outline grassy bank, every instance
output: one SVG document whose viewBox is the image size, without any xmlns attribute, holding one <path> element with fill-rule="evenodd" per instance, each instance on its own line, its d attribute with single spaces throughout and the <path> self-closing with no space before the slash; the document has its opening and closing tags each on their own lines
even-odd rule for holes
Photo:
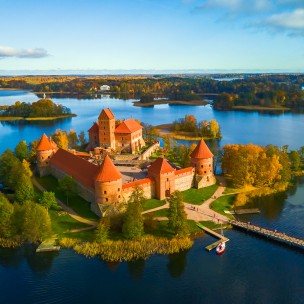
<svg viewBox="0 0 304 304">
<path fill-rule="evenodd" d="M 17 120 L 32 121 L 45 121 L 61 119 L 72 117 L 76 117 L 78 115 L 74 114 L 66 114 L 68 115 L 64 115 L 52 117 L 26 117 L 28 118 L 21 117 L 13 117 L 9 116 L 5 117 L 6 116 L 0 116 L 0 121 L 13 121 Z"/>
<path fill-rule="evenodd" d="M 146 200 L 145 200 L 142 206 L 143 207 L 143 211 L 145 211 L 159 207 L 164 205 L 165 204 L 165 200 L 152 199 L 148 199 Z"/>
<path fill-rule="evenodd" d="M 79 242 L 79 240 L 65 238 L 60 240 L 60 246 L 67 248 L 73 248 L 76 252 L 84 255 L 88 257 L 100 256 L 104 260 L 110 262 L 115 262 L 130 261 L 140 259 L 145 259 L 154 254 L 171 254 L 190 249 L 193 243 L 189 237 L 181 238 L 174 238 L 170 239 L 151 236 L 145 236 L 137 240 L 127 241 L 116 241 L 108 240 L 102 243 L 92 242 Z"/>
<path fill-rule="evenodd" d="M 252 111 L 288 111 L 292 110 L 290 108 L 278 106 L 274 107 L 267 107 L 251 105 L 245 106 L 247 105 L 242 105 L 238 106 L 233 106 L 232 109 L 235 110 Z"/>
<path fill-rule="evenodd" d="M 235 195 L 226 195 L 221 197 L 220 197 L 217 199 L 210 205 L 211 209 L 229 218 L 233 219 L 233 216 L 229 214 L 225 214 L 224 210 L 225 211 L 230 211 L 233 206 Z"/>
</svg>

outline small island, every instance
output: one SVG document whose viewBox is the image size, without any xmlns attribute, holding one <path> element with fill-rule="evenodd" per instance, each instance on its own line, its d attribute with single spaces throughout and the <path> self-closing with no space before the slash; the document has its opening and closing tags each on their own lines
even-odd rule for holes
<svg viewBox="0 0 304 304">
<path fill-rule="evenodd" d="M 197 141 L 204 137 L 205 140 L 216 139 L 221 139 L 222 137 L 220 127 L 217 121 L 214 119 L 207 121 L 206 120 L 198 122 L 194 115 L 184 115 L 186 116 L 175 121 L 171 124 L 164 124 L 156 126 L 155 128 L 158 132 L 159 136 L 164 138 L 169 137 L 178 140 Z"/>
<path fill-rule="evenodd" d="M 23 120 L 31 121 L 36 120 L 34 121 L 49 120 L 53 120 L 71 117 L 75 117 L 77 114 L 72 114 L 70 109 L 60 104 L 55 104 L 52 100 L 48 99 L 41 99 L 32 103 L 28 103 L 16 101 L 14 105 L 8 106 L 0 106 L 0 121 Z"/>
</svg>

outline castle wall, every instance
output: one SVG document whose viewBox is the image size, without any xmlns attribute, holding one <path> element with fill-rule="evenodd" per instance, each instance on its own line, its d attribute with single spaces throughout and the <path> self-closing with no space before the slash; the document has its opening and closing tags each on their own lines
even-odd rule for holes
<svg viewBox="0 0 304 304">
<path fill-rule="evenodd" d="M 187 190 L 191 188 L 195 185 L 194 180 L 195 173 L 194 172 L 194 168 L 185 168 L 191 170 L 186 170 L 184 169 L 176 171 L 175 176 L 175 190 L 182 191 L 183 191 Z"/>
<path fill-rule="evenodd" d="M 123 190 L 123 197 L 125 201 L 128 201 L 131 195 L 134 190 L 136 185 L 137 185 L 143 189 L 145 198 L 148 199 L 155 197 L 155 184 L 151 179 L 147 178 L 146 179 L 140 180 L 133 182 L 125 184 L 122 186 Z"/>
<path fill-rule="evenodd" d="M 77 185 L 78 195 L 85 199 L 87 201 L 91 203 L 94 203 L 95 201 L 95 193 L 94 189 L 89 188 L 85 186 L 80 183 L 75 179 L 75 181 Z M 59 180 L 68 175 L 63 171 L 59 169 L 53 165 L 51 165 L 50 168 L 50 174 L 57 178 Z"/>
<path fill-rule="evenodd" d="M 142 152 L 142 156 L 141 154 L 138 159 L 141 160 L 148 160 L 152 154 L 160 148 L 160 142 L 158 141 L 150 147 L 143 153 Z"/>
</svg>

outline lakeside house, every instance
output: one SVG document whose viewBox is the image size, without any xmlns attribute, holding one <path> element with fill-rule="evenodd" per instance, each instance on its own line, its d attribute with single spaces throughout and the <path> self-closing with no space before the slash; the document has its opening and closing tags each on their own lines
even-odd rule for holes
<svg viewBox="0 0 304 304">
<path fill-rule="evenodd" d="M 100 90 L 103 91 L 109 91 L 110 90 L 110 86 L 108 85 L 102 85 L 101 87 L 100 85 Z"/>
</svg>

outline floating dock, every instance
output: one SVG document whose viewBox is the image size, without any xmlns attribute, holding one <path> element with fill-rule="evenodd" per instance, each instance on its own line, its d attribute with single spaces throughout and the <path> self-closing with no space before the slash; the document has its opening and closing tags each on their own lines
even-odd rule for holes
<svg viewBox="0 0 304 304">
<path fill-rule="evenodd" d="M 60 250 L 60 246 L 57 245 L 57 238 L 53 237 L 55 238 L 51 238 L 47 239 L 40 244 L 36 250 L 37 253 L 44 252 L 55 252 Z"/>
<path fill-rule="evenodd" d="M 229 239 L 220 234 L 215 231 L 208 228 L 199 223 L 197 223 L 197 226 L 203 230 L 207 233 L 219 239 L 219 240 L 214 243 L 211 244 L 205 247 L 206 250 L 209 251 L 213 250 L 214 249 L 222 242 L 228 242 L 229 240 Z"/>
</svg>

